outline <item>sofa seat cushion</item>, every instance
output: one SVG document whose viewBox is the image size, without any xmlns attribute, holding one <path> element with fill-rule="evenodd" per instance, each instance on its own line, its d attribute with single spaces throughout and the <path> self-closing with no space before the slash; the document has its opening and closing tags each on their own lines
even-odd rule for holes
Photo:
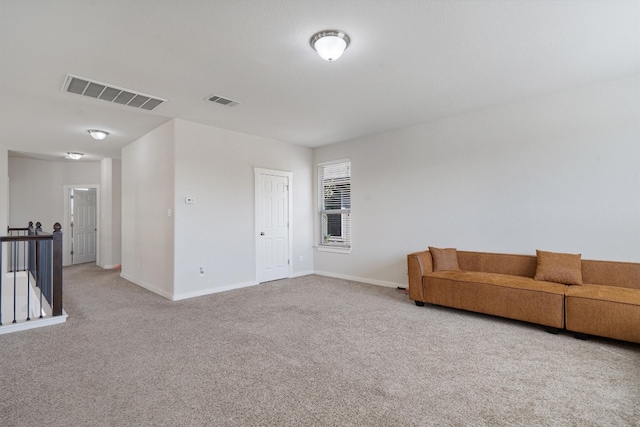
<svg viewBox="0 0 640 427">
<path fill-rule="evenodd" d="M 566 293 L 567 297 L 576 297 L 596 300 L 600 300 L 632 305 L 640 307 L 640 289 L 627 288 L 597 285 L 585 285 L 582 287 L 569 287 Z"/>
<path fill-rule="evenodd" d="M 452 281 L 469 282 L 478 282 L 486 284 L 511 288 L 517 288 L 564 295 L 567 289 L 566 285 L 554 282 L 540 281 L 527 277 L 494 273 L 467 271 L 442 271 L 429 273 L 425 277 L 430 277 L 445 278 Z"/>
<path fill-rule="evenodd" d="M 426 273 L 423 277 L 423 290 L 424 302 L 534 323 L 557 328 L 564 328 L 564 296 L 567 286 L 562 284 L 552 282 L 536 281 L 532 278 L 491 273 L 463 271 L 442 271 Z"/>
<path fill-rule="evenodd" d="M 566 296 L 566 328 L 570 331 L 633 342 L 640 343 L 640 289 L 622 288 L 599 285 L 586 285 L 579 287 L 569 287 Z"/>
</svg>

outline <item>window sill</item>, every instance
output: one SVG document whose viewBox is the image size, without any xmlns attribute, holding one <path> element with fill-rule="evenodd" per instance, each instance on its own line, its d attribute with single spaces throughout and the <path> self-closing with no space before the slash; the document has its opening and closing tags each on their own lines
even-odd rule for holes
<svg viewBox="0 0 640 427">
<path fill-rule="evenodd" d="M 351 252 L 351 248 L 349 247 L 342 247 L 332 246 L 318 245 L 317 247 L 316 245 L 316 250 L 322 252 L 330 252 L 337 253 L 350 254 Z"/>
</svg>

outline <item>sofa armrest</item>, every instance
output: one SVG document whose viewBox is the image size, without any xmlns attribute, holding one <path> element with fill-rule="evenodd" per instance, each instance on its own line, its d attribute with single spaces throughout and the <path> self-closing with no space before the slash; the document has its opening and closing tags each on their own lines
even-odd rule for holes
<svg viewBox="0 0 640 427">
<path fill-rule="evenodd" d="M 431 253 L 428 251 L 423 251 L 410 254 L 407 256 L 408 270 L 409 296 L 413 301 L 424 301 L 422 281 L 424 274 L 433 271 L 433 267 Z"/>
</svg>

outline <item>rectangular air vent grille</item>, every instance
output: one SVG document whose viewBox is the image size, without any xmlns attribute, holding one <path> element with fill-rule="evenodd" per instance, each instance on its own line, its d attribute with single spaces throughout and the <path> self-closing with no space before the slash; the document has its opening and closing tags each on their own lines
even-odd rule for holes
<svg viewBox="0 0 640 427">
<path fill-rule="evenodd" d="M 218 104 L 229 107 L 232 107 L 237 105 L 241 103 L 237 101 L 236 101 L 216 95 L 211 96 L 206 99 L 208 100 Z"/>
<path fill-rule="evenodd" d="M 168 100 L 126 89 L 69 74 L 66 79 L 63 87 L 63 91 L 86 96 L 132 107 L 148 110 L 152 110 Z"/>
</svg>

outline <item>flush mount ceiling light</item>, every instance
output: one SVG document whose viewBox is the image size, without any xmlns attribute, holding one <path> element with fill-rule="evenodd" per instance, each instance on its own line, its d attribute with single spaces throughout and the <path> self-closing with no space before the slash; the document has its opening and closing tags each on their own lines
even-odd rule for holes
<svg viewBox="0 0 640 427">
<path fill-rule="evenodd" d="M 350 40 L 348 35 L 342 31 L 336 30 L 324 30 L 313 35 L 310 41 L 311 46 L 316 50 L 320 57 L 330 62 L 332 62 L 340 57 L 344 51 L 349 46 Z"/>
<path fill-rule="evenodd" d="M 74 160 L 78 160 L 85 154 L 74 152 L 68 152 L 66 157 L 64 158 Z"/>
<path fill-rule="evenodd" d="M 91 129 L 87 131 L 93 139 L 98 140 L 104 140 L 109 134 L 110 133 L 102 130 L 92 129 Z"/>
</svg>

